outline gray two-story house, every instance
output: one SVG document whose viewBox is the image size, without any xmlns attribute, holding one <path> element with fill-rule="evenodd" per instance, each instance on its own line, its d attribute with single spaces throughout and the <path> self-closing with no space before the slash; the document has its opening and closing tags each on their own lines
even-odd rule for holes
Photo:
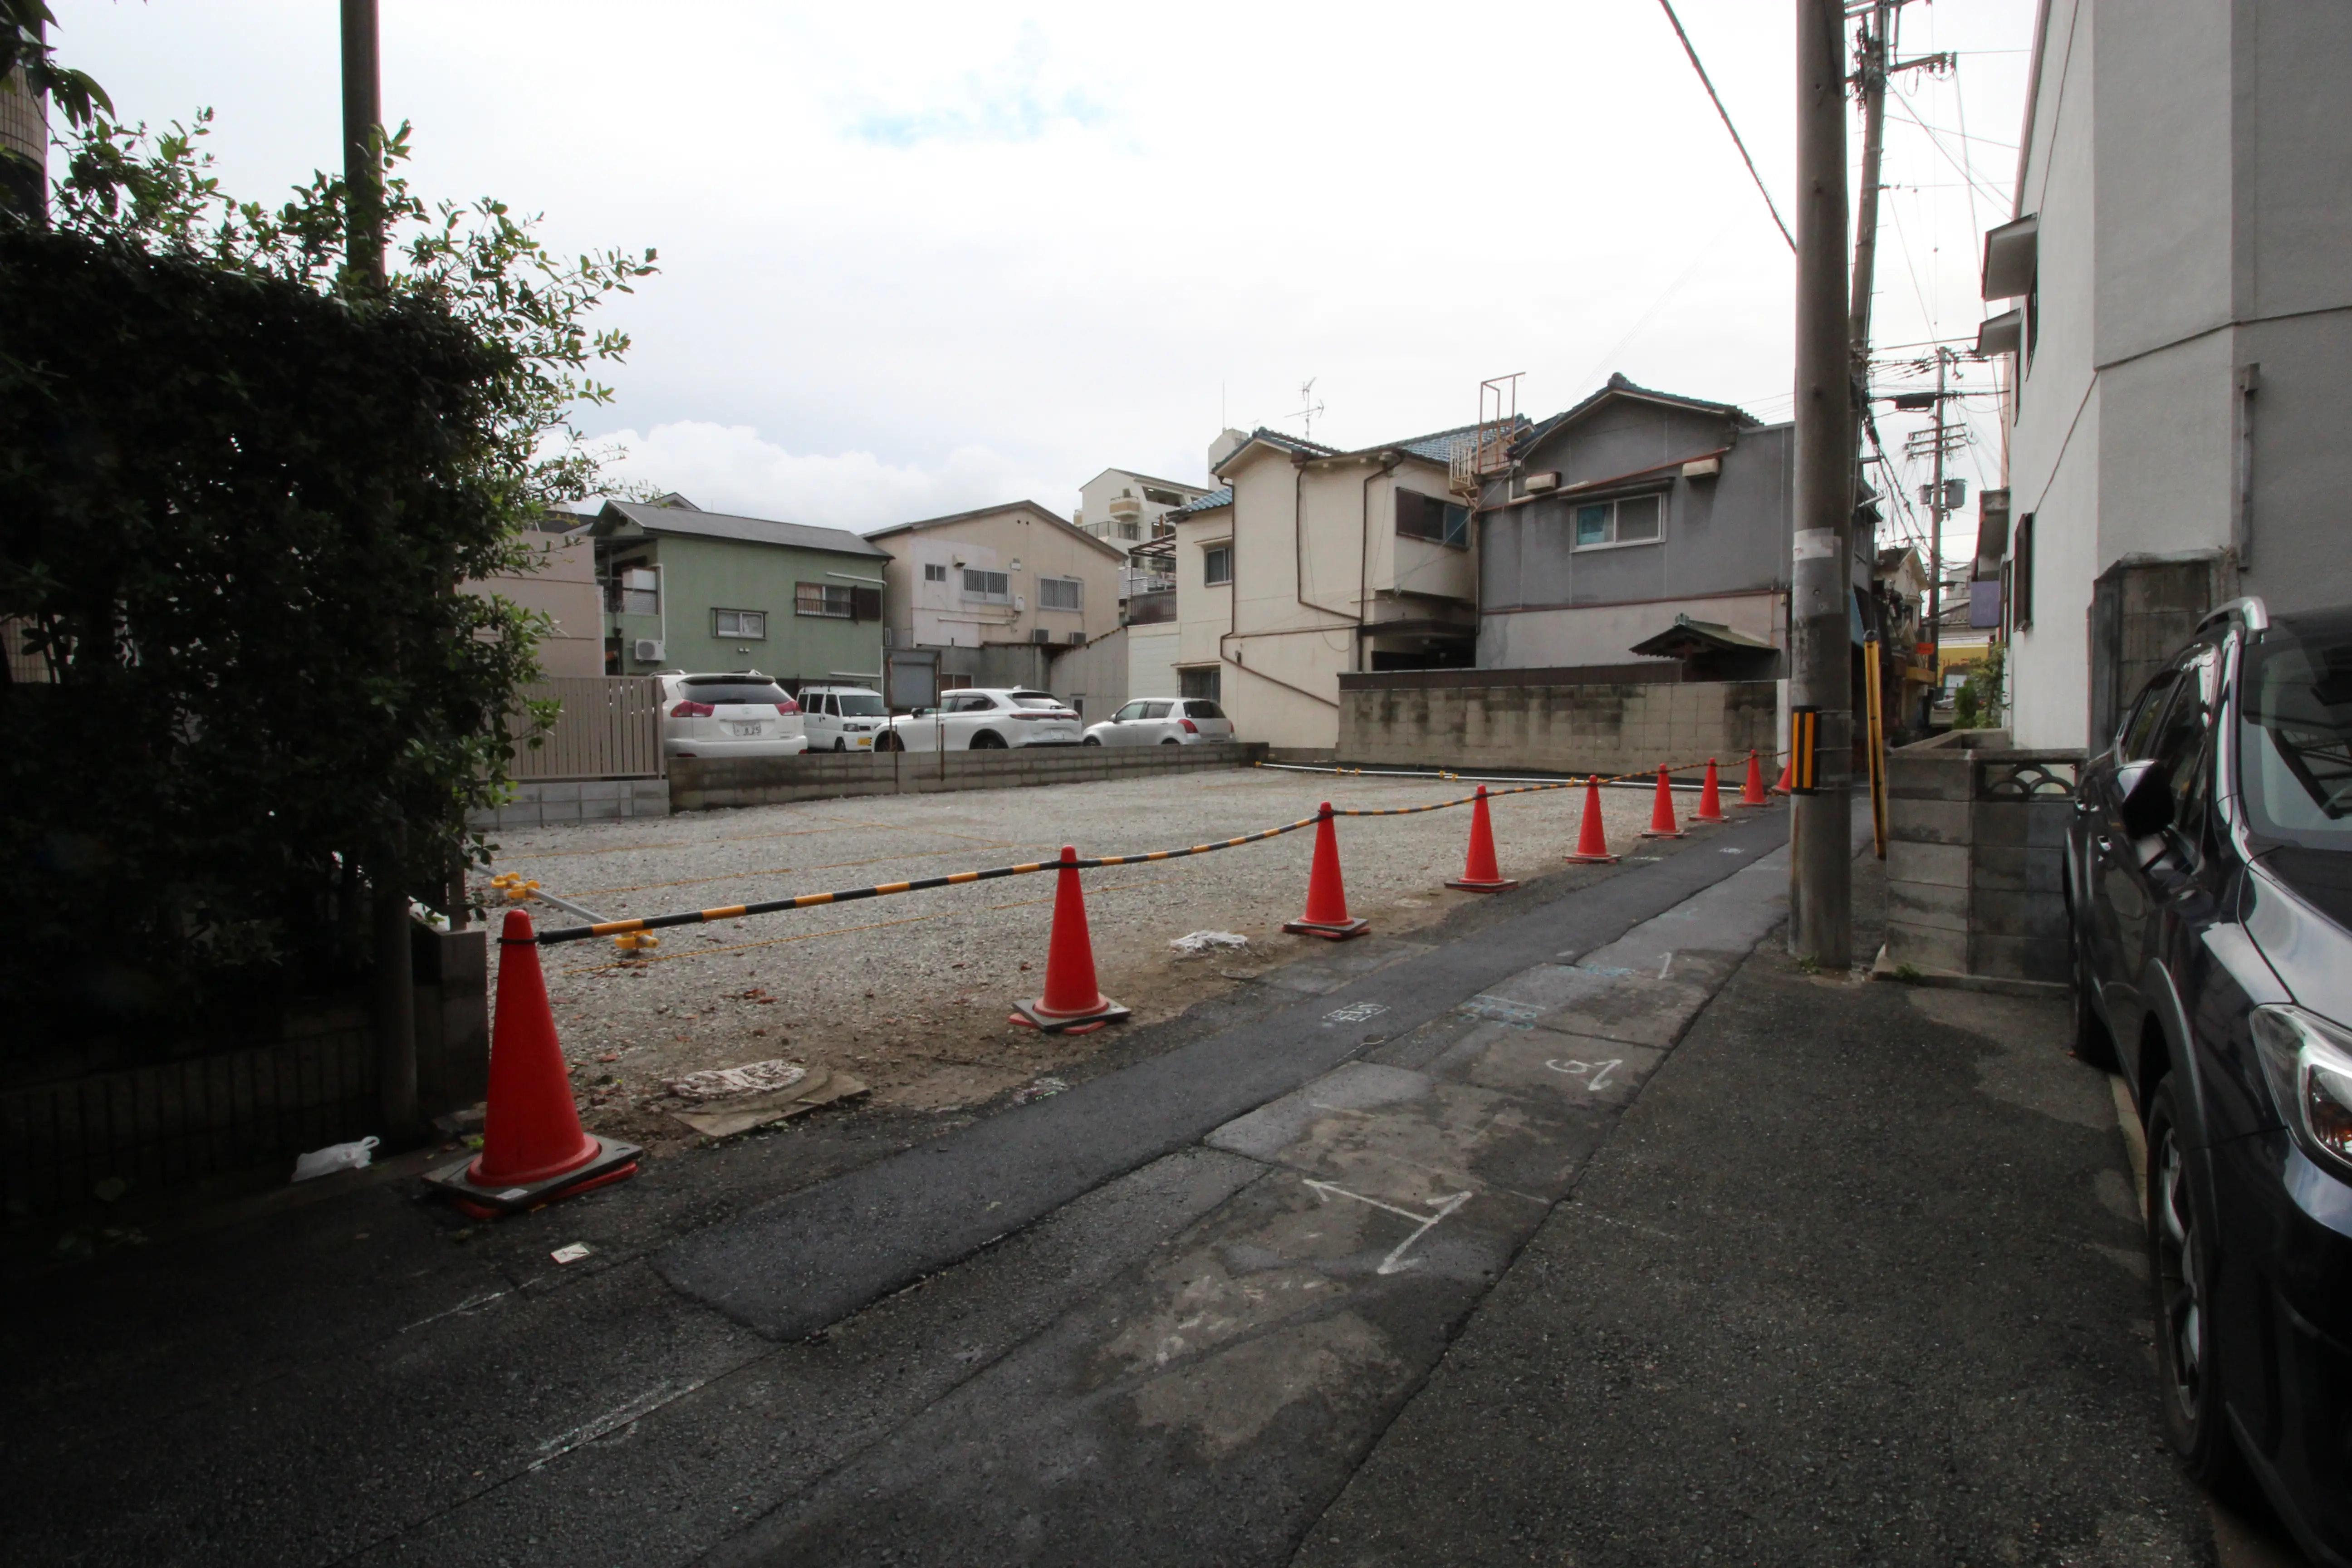
<svg viewBox="0 0 2352 1568">
<path fill-rule="evenodd" d="M 1479 668 L 1489 669 L 1619 667 L 1650 658 L 1679 659 L 1702 678 L 1751 679 L 1783 676 L 1795 427 L 1764 424 L 1734 405 L 1649 390 L 1614 374 L 1593 395 L 1532 428 L 1510 447 L 1508 467 L 1483 478 L 1479 515 Z"/>
</svg>

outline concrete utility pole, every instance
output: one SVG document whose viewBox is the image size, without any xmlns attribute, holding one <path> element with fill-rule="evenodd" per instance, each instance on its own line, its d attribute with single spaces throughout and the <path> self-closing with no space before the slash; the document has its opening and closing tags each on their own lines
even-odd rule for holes
<svg viewBox="0 0 2352 1568">
<path fill-rule="evenodd" d="M 1883 155 L 1885 93 L 1892 26 L 1899 0 L 1877 0 L 1858 40 L 1856 81 L 1863 105 L 1863 143 L 1848 326 L 1853 403 L 1852 448 L 1855 454 L 1855 500 L 1858 504 L 1861 483 L 1862 426 L 1867 405 L 1876 237 L 1879 225 L 1879 198 Z"/>
<path fill-rule="evenodd" d="M 1931 675 L 1931 693 L 1941 685 L 1940 653 L 1940 627 L 1942 570 L 1941 542 L 1947 512 L 1946 473 L 1946 374 L 1949 351 L 1940 344 L 1936 348 L 1937 377 L 1935 405 L 1933 480 L 1929 510 L 1930 531 L 1930 572 L 1928 616 L 1929 668 Z"/>
<path fill-rule="evenodd" d="M 414 1131 L 421 1121 L 415 1033 L 414 963 L 404 833 L 395 826 L 387 843 L 376 847 L 370 872 L 375 1031 L 379 1059 L 379 1096 L 387 1141 L 396 1142 Z M 348 280 L 352 287 L 380 292 L 385 281 L 382 162 L 379 142 L 382 121 L 376 0 L 341 0 L 341 54 Z"/>
<path fill-rule="evenodd" d="M 1843 5 L 1836 0 L 1797 0 L 1797 102 L 1796 437 L 1791 563 L 1791 741 L 1792 826 L 1790 952 L 1842 970 L 1851 960 L 1850 818 L 1853 739 L 1850 638 L 1853 427 L 1845 251 L 1847 227 Z"/>
</svg>

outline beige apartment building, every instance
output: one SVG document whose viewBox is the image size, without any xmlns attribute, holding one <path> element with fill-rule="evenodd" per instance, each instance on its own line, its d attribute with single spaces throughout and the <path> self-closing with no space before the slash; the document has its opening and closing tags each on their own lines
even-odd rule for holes
<svg viewBox="0 0 2352 1568">
<path fill-rule="evenodd" d="M 1045 649 L 1080 646 L 1119 626 L 1120 574 L 1127 553 L 1117 545 L 1093 537 L 1043 506 L 1026 500 L 886 528 L 865 536 L 891 558 L 884 569 L 884 616 L 894 649 L 981 649 L 1015 645 Z M 950 670 L 970 661 L 953 659 L 941 666 Z"/>
<path fill-rule="evenodd" d="M 534 563 L 522 574 L 498 576 L 465 585 L 468 591 L 498 594 L 525 608 L 548 614 L 552 625 L 536 646 L 543 674 L 549 678 L 593 677 L 605 674 L 602 598 L 596 579 L 594 553 L 586 518 L 557 510 L 520 536 Z"/>
</svg>

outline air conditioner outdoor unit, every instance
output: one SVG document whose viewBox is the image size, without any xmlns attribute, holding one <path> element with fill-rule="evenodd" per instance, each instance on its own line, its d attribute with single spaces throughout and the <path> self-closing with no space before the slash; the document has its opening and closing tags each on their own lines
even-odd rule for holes
<svg viewBox="0 0 2352 1568">
<path fill-rule="evenodd" d="M 634 643 L 634 658 L 642 662 L 659 662 L 664 657 L 664 642 L 656 638 L 636 638 Z"/>
<path fill-rule="evenodd" d="M 1081 630 L 1074 630 L 1068 633 L 1067 641 L 1074 646 L 1083 645 L 1087 640 L 1085 633 Z"/>
<path fill-rule="evenodd" d="M 1049 629 L 1041 627 L 1034 629 L 1032 635 L 1033 642 L 1039 644 L 1045 644 L 1051 641 L 1051 634 Z"/>
</svg>

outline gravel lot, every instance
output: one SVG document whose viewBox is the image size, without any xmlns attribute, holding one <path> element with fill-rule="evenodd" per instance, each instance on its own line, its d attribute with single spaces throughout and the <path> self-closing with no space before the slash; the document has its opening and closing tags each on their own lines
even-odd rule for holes
<svg viewBox="0 0 2352 1568">
<path fill-rule="evenodd" d="M 919 1110 L 954 1110 L 1040 1080 L 1099 1047 L 1103 1036 L 1046 1037 L 1007 1024 L 1008 1004 L 1041 989 L 1054 887 L 1050 876 L 994 881 L 665 931 L 653 956 L 624 962 L 607 942 L 542 949 L 557 1022 L 590 1126 L 659 1148 L 693 1142 L 662 1085 L 689 1071 L 778 1058 L 851 1074 L 870 1085 L 877 1103 Z M 494 871 L 513 871 L 611 919 L 740 903 L 1047 858 L 1067 842 L 1087 855 L 1177 847 L 1299 819 L 1327 798 L 1341 807 L 1417 805 L 1465 793 L 1445 783 L 1238 770 L 1164 779 L 818 802 L 501 833 Z M 1320 943 L 1279 931 L 1303 907 L 1313 830 L 1213 855 L 1083 874 L 1101 988 L 1149 1023 Z M 1467 895 L 1442 886 L 1460 871 L 1470 816 L 1467 809 L 1339 823 L 1349 910 L 1391 933 L 1431 922 Z M 1496 800 L 1493 813 L 1503 874 L 1526 879 L 1559 869 L 1580 819 L 1581 793 L 1564 790 Z M 1646 792 L 1601 792 L 1611 847 L 1634 853 L 1652 803 Z M 1171 950 L 1171 940 L 1204 929 L 1242 933 L 1250 945 L 1192 958 Z M 572 918 L 533 904 L 541 924 Z"/>
</svg>

